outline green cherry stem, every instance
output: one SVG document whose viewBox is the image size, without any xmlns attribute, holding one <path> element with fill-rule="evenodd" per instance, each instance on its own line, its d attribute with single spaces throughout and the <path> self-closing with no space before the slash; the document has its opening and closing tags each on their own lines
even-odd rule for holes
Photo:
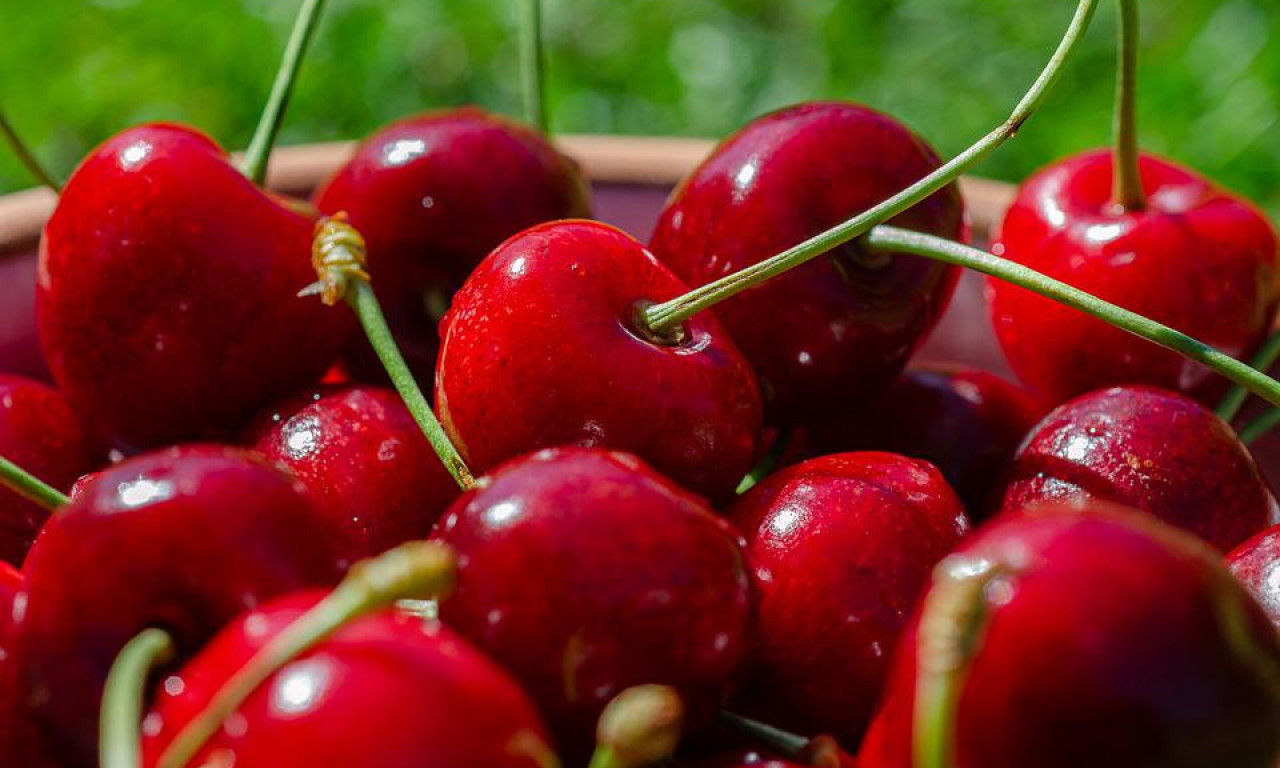
<svg viewBox="0 0 1280 768">
<path fill-rule="evenodd" d="M 719 714 L 719 718 L 722 723 L 747 736 L 768 746 L 789 760 L 820 768 L 841 768 L 842 762 L 841 757 L 842 751 L 837 743 L 831 737 L 823 735 L 810 739 L 727 710 L 722 710 Z"/>
<path fill-rule="evenodd" d="M 243 172 L 256 184 L 261 185 L 265 180 L 270 153 L 274 144 L 304 56 L 318 23 L 326 0 L 303 0 L 274 81 L 268 100 L 244 157 Z"/>
<path fill-rule="evenodd" d="M 670 759 L 679 743 L 684 726 L 684 705 L 677 692 L 671 687 L 659 685 L 640 685 L 623 690 L 609 702 L 599 718 L 597 730 L 597 746 L 587 768 L 644 768 Z"/>
<path fill-rule="evenodd" d="M 1006 121 L 959 155 L 910 187 L 862 213 L 783 252 L 670 300 L 650 306 L 642 312 L 643 321 L 655 335 L 663 336 L 694 315 L 742 291 L 787 271 L 864 234 L 873 227 L 916 205 L 955 180 L 1016 134 L 1039 106 L 1062 72 L 1064 63 L 1081 41 L 1097 8 L 1098 0 L 1081 0 L 1059 46 L 1045 68 Z"/>
<path fill-rule="evenodd" d="M 792 435 L 791 429 L 784 427 L 779 430 L 773 442 L 765 454 L 756 465 L 742 480 L 737 487 L 735 493 L 740 495 L 745 493 L 776 470 L 790 442 Z"/>
<path fill-rule="evenodd" d="M 1265 412 L 1242 428 L 1239 432 L 1240 439 L 1247 444 L 1251 444 L 1267 434 L 1278 425 L 1280 425 L 1280 409 L 1273 408 Z"/>
<path fill-rule="evenodd" d="M 1138 142 L 1136 124 L 1136 105 L 1139 35 L 1139 16 L 1137 0 L 1119 0 L 1120 18 L 1119 25 L 1118 56 L 1119 60 L 1114 118 L 1114 171 L 1113 194 L 1115 205 L 1125 211 L 1140 211 L 1147 206 L 1140 173 Z"/>
<path fill-rule="evenodd" d="M 56 193 L 61 193 L 62 185 L 47 172 L 14 129 L 4 113 L 0 110 L 0 131 L 24 168 L 38 181 Z"/>
<path fill-rule="evenodd" d="M 1271 335 L 1250 362 L 1251 367 L 1266 373 L 1280 357 L 1280 329 Z M 1236 417 L 1246 401 L 1249 393 L 1247 389 L 1239 385 L 1235 385 L 1224 397 L 1216 410 L 1217 414 L 1225 421 L 1230 422 Z"/>
<path fill-rule="evenodd" d="M 50 511 L 54 511 L 70 502 L 67 496 L 2 456 L 0 456 L 0 484 L 29 500 Z"/>
<path fill-rule="evenodd" d="M 542 36 L 542 19 L 541 0 L 519 0 L 521 17 L 520 22 L 520 50 L 524 105 L 527 122 L 546 136 L 549 132 L 544 91 L 545 65 Z"/>
<path fill-rule="evenodd" d="M 169 662 L 174 654 L 174 645 L 170 636 L 162 630 L 151 628 L 143 631 L 128 642 L 117 656 L 110 669 L 105 683 L 101 706 L 99 750 L 101 768 L 141 768 L 140 729 L 149 675 L 158 667 Z"/>
<path fill-rule="evenodd" d="M 874 228 L 862 242 L 868 247 L 893 252 L 912 254 L 974 270 L 1008 282 L 1098 318 L 1110 324 L 1165 347 L 1206 366 L 1271 403 L 1280 407 L 1280 381 L 1206 344 L 1158 322 L 1105 301 L 1065 283 L 982 250 L 937 237 L 889 226 L 882 225 Z"/>
</svg>

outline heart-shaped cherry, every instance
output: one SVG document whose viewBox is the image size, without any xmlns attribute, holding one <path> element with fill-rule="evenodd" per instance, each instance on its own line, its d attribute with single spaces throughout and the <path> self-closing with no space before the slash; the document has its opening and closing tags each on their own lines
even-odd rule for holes
<svg viewBox="0 0 1280 768">
<path fill-rule="evenodd" d="M 437 370 L 436 399 L 445 428 L 474 471 L 484 473 L 503 461 L 536 449 L 575 444 L 632 452 L 688 488 L 718 500 L 728 498 L 751 466 L 761 423 L 761 405 L 753 372 L 718 322 L 706 314 L 691 319 L 668 338 L 650 337 L 640 330 L 637 314 L 645 305 L 682 294 L 686 288 L 637 241 L 610 226 L 593 222 L 574 221 L 536 226 L 507 241 L 484 260 L 460 290 L 442 324 L 443 341 Z"/>
<path fill-rule="evenodd" d="M 393 391 L 370 387 L 352 387 L 314 391 L 281 404 L 262 417 L 251 431 L 251 441 L 267 458 L 288 468 L 314 493 L 322 498 L 360 557 L 372 556 L 411 539 L 426 538 L 439 515 L 460 492 L 398 395 Z"/>
<path fill-rule="evenodd" d="M 1240 546 L 1228 555 L 1227 564 L 1230 570 L 1258 601 L 1276 626 L 1280 629 L 1280 524 L 1260 533 Z"/>
<path fill-rule="evenodd" d="M 587 186 L 575 164 L 532 129 L 479 109 L 466 108 L 421 114 L 388 125 L 364 140 L 353 156 L 315 195 L 315 204 L 325 214 L 345 213 L 368 242 L 370 274 L 398 343 L 417 379 L 431 382 L 440 338 L 436 326 L 454 291 L 489 252 L 507 238 L 532 225 L 556 219 L 588 217 L 590 211 Z M 362 380 L 383 381 L 386 377 L 364 339 L 355 339 L 347 356 L 348 369 Z"/>
<path fill-rule="evenodd" d="M 1085 394 L 1055 409 L 1030 434 L 1016 456 L 998 500 L 1001 511 L 1015 512 L 1043 501 L 1098 499 L 1137 508 L 1202 537 L 1225 553 L 1276 521 L 1280 509 L 1248 450 L 1225 422 L 1193 399 L 1173 392 L 1146 387 L 1118 387 Z"/>
<path fill-rule="evenodd" d="M 589 756 L 595 721 L 610 698 L 631 685 L 658 683 L 675 687 L 685 704 L 691 729 L 705 723 L 722 701 L 746 649 L 750 615 L 748 575 L 736 533 L 700 500 L 628 455 L 581 448 L 542 451 L 504 465 L 456 501 L 439 524 L 437 537 L 458 552 L 458 588 L 440 603 L 440 618 L 496 659 L 523 683 L 542 707 L 561 753 L 572 766 Z"/>
<path fill-rule="evenodd" d="M 42 238 L 36 306 L 41 342 L 55 380 L 76 408 L 126 444 L 145 446 L 198 437 L 232 434 L 264 405 L 319 378 L 334 360 L 353 326 L 350 314 L 295 295 L 315 278 L 310 261 L 314 217 L 256 187 L 231 164 L 226 154 L 204 135 L 179 125 L 153 124 L 128 129 L 105 142 L 81 164 L 66 185 Z"/>
<path fill-rule="evenodd" d="M 655 254 L 691 286 L 700 286 L 783 251 L 880 202 L 937 169 L 939 157 L 920 137 L 892 118 L 858 105 L 836 102 L 800 104 L 757 119 L 726 140 L 673 194 L 650 241 Z M 867 253 L 850 243 L 719 304 L 715 310 L 759 373 L 772 420 L 812 421 L 825 419 L 834 407 L 878 391 L 896 376 L 947 306 L 959 272 L 954 268 L 914 257 Z M 954 184 L 892 220 L 903 226 L 955 239 L 966 237 L 963 203 Z"/>
</svg>

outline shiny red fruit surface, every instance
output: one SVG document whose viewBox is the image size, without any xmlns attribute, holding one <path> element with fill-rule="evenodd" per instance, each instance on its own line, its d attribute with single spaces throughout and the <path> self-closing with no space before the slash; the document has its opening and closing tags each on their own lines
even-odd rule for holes
<svg viewBox="0 0 1280 768">
<path fill-rule="evenodd" d="M 1280 524 L 1264 531 L 1243 544 L 1229 554 L 1227 561 L 1229 569 L 1254 597 L 1268 614 L 1274 624 L 1280 629 Z"/>
</svg>

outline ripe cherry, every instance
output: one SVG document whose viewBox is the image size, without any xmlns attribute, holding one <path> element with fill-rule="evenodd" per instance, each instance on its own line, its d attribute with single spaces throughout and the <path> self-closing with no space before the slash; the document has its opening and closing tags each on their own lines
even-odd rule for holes
<svg viewBox="0 0 1280 768">
<path fill-rule="evenodd" d="M 1276 626 L 1280 629 L 1280 524 L 1260 533 L 1231 552 L 1227 559 L 1227 565 L 1236 577 L 1257 600 Z"/>
</svg>

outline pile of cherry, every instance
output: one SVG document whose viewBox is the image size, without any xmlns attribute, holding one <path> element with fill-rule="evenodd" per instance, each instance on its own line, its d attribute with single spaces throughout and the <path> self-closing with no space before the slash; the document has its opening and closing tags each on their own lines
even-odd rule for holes
<svg viewBox="0 0 1280 768">
<path fill-rule="evenodd" d="M 10 489 L 0 494 L 0 765 L 58 768 L 367 766 L 633 768 L 645 765 L 1023 768 L 1065 766 L 1274 768 L 1280 760 L 1280 526 L 1280 510 L 1230 420 L 1247 394 L 1197 362 L 1023 288 L 992 278 L 987 295 L 1000 342 L 1026 389 L 975 369 L 906 367 L 949 303 L 960 270 L 929 253 L 970 253 L 968 221 L 949 166 L 901 122 L 858 105 L 822 101 L 760 117 L 723 142 L 674 192 L 648 245 L 589 217 L 587 183 L 538 130 L 471 108 L 413 116 L 374 133 L 309 202 L 270 194 L 197 130 L 163 123 L 129 128 L 94 150 L 67 181 L 41 241 L 38 288 L 39 337 L 56 386 L 0 375 L 0 451 Z M 1267 338 L 1280 306 L 1276 232 L 1255 207 L 1167 160 L 1126 152 L 1124 129 L 1116 152 L 1094 151 L 1053 165 L 1024 184 L 999 233 L 993 253 L 1165 324 L 1236 358 L 1280 353 Z M 821 247 L 785 274 L 740 276 L 934 175 L 940 182 L 883 219 Z M 433 389 L 434 414 L 412 380 Z"/>
</svg>

